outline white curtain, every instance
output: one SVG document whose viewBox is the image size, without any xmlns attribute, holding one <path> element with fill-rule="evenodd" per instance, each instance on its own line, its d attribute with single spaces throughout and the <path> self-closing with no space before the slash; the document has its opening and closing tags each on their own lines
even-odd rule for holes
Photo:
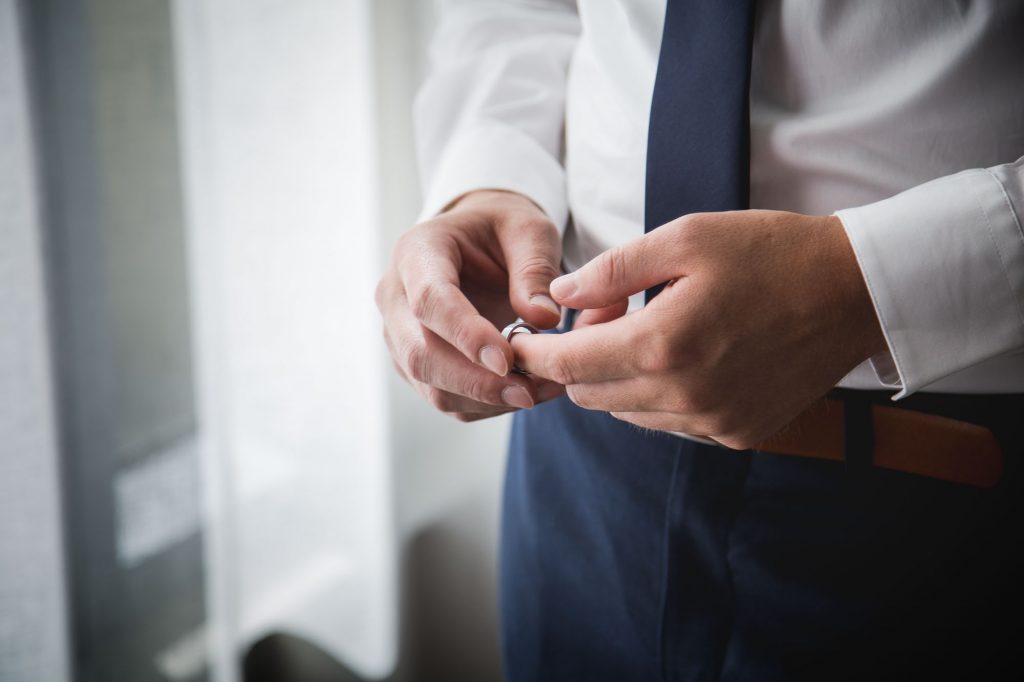
<svg viewBox="0 0 1024 682">
<path fill-rule="evenodd" d="M 369 3 L 229 0 L 176 2 L 176 29 L 195 313 L 204 476 L 211 511 L 208 551 L 216 633 L 228 652 L 269 632 L 282 631 L 306 637 L 370 678 L 389 673 L 395 658 L 396 568 L 382 355 L 371 296 L 379 248 L 373 113 Z"/>
</svg>

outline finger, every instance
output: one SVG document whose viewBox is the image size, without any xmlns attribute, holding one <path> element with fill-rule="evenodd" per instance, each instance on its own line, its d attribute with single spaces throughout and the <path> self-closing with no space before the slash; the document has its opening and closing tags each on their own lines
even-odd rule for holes
<svg viewBox="0 0 1024 682">
<path fill-rule="evenodd" d="M 699 434 L 699 429 L 695 428 L 693 422 L 684 415 L 668 412 L 617 411 L 609 413 L 615 418 L 645 428 L 664 431 L 671 431 L 689 434 Z"/>
<path fill-rule="evenodd" d="M 494 411 L 489 413 L 483 412 L 467 412 L 445 413 L 459 421 L 465 423 L 470 423 L 499 416 L 516 411 L 515 409 L 502 409 L 494 408 Z"/>
<path fill-rule="evenodd" d="M 537 404 L 559 398 L 566 395 L 566 389 L 563 385 L 553 382 L 541 379 L 538 383 L 536 388 L 537 394 Z"/>
<path fill-rule="evenodd" d="M 397 362 L 393 361 L 394 368 L 401 378 L 423 397 L 428 404 L 440 411 L 453 416 L 464 414 L 481 414 L 485 416 L 490 416 L 514 411 L 519 408 L 491 405 L 449 392 L 409 378 Z"/>
<path fill-rule="evenodd" d="M 712 437 L 704 434 L 697 426 L 692 426 L 690 422 L 684 419 L 679 415 L 670 413 L 642 412 L 614 412 L 610 415 L 615 418 L 635 425 L 644 428 L 661 431 L 669 431 L 679 434 L 683 434 L 688 438 L 710 445 L 727 447 Z"/>
<path fill-rule="evenodd" d="M 430 386 L 421 382 L 410 382 L 413 386 L 433 408 L 460 421 L 468 422 L 500 415 L 515 411 L 520 408 L 489 405 Z"/>
<path fill-rule="evenodd" d="M 500 407 L 487 405 L 465 398 L 461 398 L 465 403 L 458 402 L 459 397 L 449 393 L 452 406 L 459 406 L 456 410 L 446 413 L 462 422 L 470 422 L 518 411 L 519 408 Z M 537 399 L 538 404 L 561 397 L 565 395 L 565 388 L 553 382 L 544 381 L 536 387 Z"/>
<path fill-rule="evenodd" d="M 396 372 L 400 377 L 402 379 L 408 383 L 411 383 L 410 380 L 396 360 L 392 359 L 392 364 Z"/>
<path fill-rule="evenodd" d="M 560 322 L 561 310 L 551 297 L 549 289 L 551 282 L 560 273 L 561 239 L 553 224 L 544 218 L 532 218 L 526 221 L 509 226 L 499 231 L 498 235 L 505 258 L 509 276 L 509 297 L 514 311 L 525 321 L 539 328 L 544 329 L 555 327 Z"/>
<path fill-rule="evenodd" d="M 583 383 L 569 385 L 566 390 L 568 397 L 577 405 L 586 409 L 610 412 L 672 412 L 675 407 L 671 396 L 666 393 L 663 382 L 652 381 L 645 377 L 605 381 L 597 383 Z"/>
<path fill-rule="evenodd" d="M 623 299 L 619 301 L 603 308 L 588 309 L 582 311 L 577 317 L 573 325 L 573 329 L 580 329 L 584 327 L 607 322 L 619 318 L 626 314 L 628 307 L 629 299 Z"/>
<path fill-rule="evenodd" d="M 386 326 L 385 325 L 383 332 L 383 337 L 390 356 L 393 367 L 396 373 L 406 382 L 412 385 L 412 381 L 408 376 L 401 365 L 398 360 L 398 356 L 390 335 Z"/>
<path fill-rule="evenodd" d="M 493 405 L 482 402 L 419 382 L 415 382 L 415 387 L 432 406 L 439 411 L 451 414 L 482 414 L 490 416 L 516 411 L 524 408 L 507 405 Z M 537 387 L 537 404 L 565 395 L 565 387 L 546 381 L 545 385 Z"/>
<path fill-rule="evenodd" d="M 554 280 L 551 285 L 551 292 L 556 301 L 562 305 L 579 309 L 603 308 L 631 295 L 685 274 L 674 241 L 678 239 L 678 227 L 670 225 L 654 231 L 623 245 L 615 247 L 600 254 L 575 272 Z"/>
<path fill-rule="evenodd" d="M 510 369 L 512 359 L 510 347 L 497 328 L 479 313 L 459 288 L 459 271 L 461 257 L 454 242 L 441 234 L 415 248 L 408 248 L 400 265 L 402 284 L 409 307 L 417 320 L 444 340 L 472 362 L 481 365 L 499 376 L 505 376 Z"/>
<path fill-rule="evenodd" d="M 399 376 L 436 408 L 463 422 L 471 422 L 516 411 L 521 408 L 493 406 L 440 389 L 434 389 L 438 392 L 432 394 L 432 388 L 424 383 L 410 379 L 396 359 L 393 345 L 390 334 L 385 326 L 383 335 L 387 346 L 391 354 L 393 367 Z M 537 404 L 564 396 L 566 392 L 565 386 L 540 378 L 533 381 Z"/>
<path fill-rule="evenodd" d="M 491 405 L 449 392 L 409 378 L 395 361 L 396 369 L 402 378 L 434 408 L 464 422 L 474 421 L 515 411 L 520 408 Z"/>
<path fill-rule="evenodd" d="M 468 361 L 463 355 L 433 332 L 423 327 L 409 311 L 399 306 L 389 311 L 389 327 L 387 337 L 390 351 L 408 378 L 428 386 L 466 397 L 485 404 L 521 408 L 531 408 L 536 402 L 534 383 L 517 373 L 500 377 Z"/>
<path fill-rule="evenodd" d="M 460 414 L 478 414 L 489 416 L 515 411 L 520 408 L 503 405 L 493 405 L 485 403 L 441 389 L 418 382 L 417 388 L 429 404 L 438 411 L 453 415 Z"/>
<path fill-rule="evenodd" d="M 604 324 L 590 326 L 560 334 L 516 334 L 512 343 L 517 366 L 530 373 L 564 385 L 599 382 L 636 376 L 641 373 L 639 366 L 642 348 L 638 340 L 639 326 L 630 315 Z"/>
</svg>

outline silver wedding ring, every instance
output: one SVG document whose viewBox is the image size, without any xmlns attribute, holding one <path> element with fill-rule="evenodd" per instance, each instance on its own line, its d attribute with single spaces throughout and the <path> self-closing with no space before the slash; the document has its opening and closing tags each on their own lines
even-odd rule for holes
<svg viewBox="0 0 1024 682">
<path fill-rule="evenodd" d="M 521 333 L 535 334 L 540 332 L 534 327 L 524 322 L 518 322 L 507 325 L 502 331 L 502 335 L 510 342 L 514 335 Z"/>
<path fill-rule="evenodd" d="M 515 335 L 524 333 L 531 334 L 536 334 L 540 332 L 534 327 L 524 322 L 518 322 L 507 325 L 502 331 L 502 334 L 509 343 Z M 527 376 L 528 372 L 522 369 L 517 366 L 513 365 L 510 371 Z"/>
</svg>

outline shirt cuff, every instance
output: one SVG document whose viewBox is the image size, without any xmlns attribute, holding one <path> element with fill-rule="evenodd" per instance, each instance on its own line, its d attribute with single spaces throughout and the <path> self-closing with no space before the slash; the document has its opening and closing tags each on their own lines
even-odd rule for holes
<svg viewBox="0 0 1024 682">
<path fill-rule="evenodd" d="M 478 126 L 460 133 L 448 143 L 428 188 L 420 220 L 426 220 L 436 215 L 456 199 L 473 190 L 492 189 L 516 192 L 529 198 L 541 208 L 562 234 L 568 220 L 568 209 L 565 174 L 561 163 L 533 138 L 511 127 L 496 123 L 492 125 Z"/>
<path fill-rule="evenodd" d="M 902 389 L 893 399 L 900 399 L 944 377 L 981 362 L 1024 347 L 1024 241 L 1018 217 L 1003 185 L 990 170 L 970 170 L 924 184 L 874 204 L 835 212 L 844 225 L 870 293 L 888 346 L 888 352 L 870 359 L 877 376 L 884 384 Z"/>
</svg>

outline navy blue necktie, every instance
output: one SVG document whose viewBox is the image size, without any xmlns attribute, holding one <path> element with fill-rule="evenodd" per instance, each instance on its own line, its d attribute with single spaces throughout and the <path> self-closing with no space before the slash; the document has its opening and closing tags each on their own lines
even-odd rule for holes
<svg viewBox="0 0 1024 682">
<path fill-rule="evenodd" d="M 749 89 L 754 0 L 668 0 L 664 30 L 651 106 L 646 169 L 645 233 L 688 213 L 745 209 L 749 200 Z M 660 285 L 647 291 L 649 301 L 664 285 Z"/>
</svg>

